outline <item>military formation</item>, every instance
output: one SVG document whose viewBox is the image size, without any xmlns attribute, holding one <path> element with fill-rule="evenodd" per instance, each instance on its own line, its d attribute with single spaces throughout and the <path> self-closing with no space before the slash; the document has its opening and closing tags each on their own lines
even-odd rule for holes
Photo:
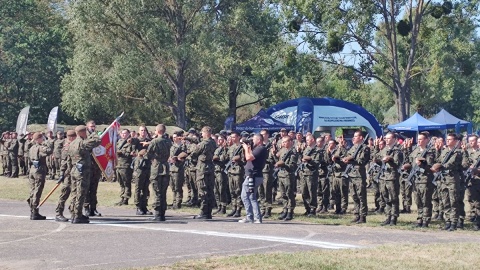
<svg viewBox="0 0 480 270">
<path fill-rule="evenodd" d="M 258 187 L 259 201 L 262 219 L 272 218 L 272 209 L 279 204 L 282 208 L 277 219 L 289 221 L 299 214 L 310 217 L 326 214 L 345 215 L 349 209 L 349 199 L 353 200 L 353 224 L 366 223 L 368 213 L 385 214 L 384 226 L 395 226 L 401 213 L 412 213 L 412 204 L 416 202 L 417 218 L 412 226 L 426 228 L 434 220 L 443 222 L 443 229 L 453 231 L 464 227 L 465 220 L 472 222 L 474 230 L 480 230 L 480 139 L 472 134 L 465 143 L 455 134 L 448 134 L 445 139 L 432 137 L 426 132 L 420 132 L 416 138 L 400 138 L 394 132 L 373 140 L 360 130 L 356 131 L 350 143 L 341 136 L 334 139 L 329 133 L 315 137 L 312 133 L 303 134 L 283 129 L 271 135 L 266 129 L 259 132 L 269 153 L 263 168 L 263 183 Z M 152 221 L 164 222 L 167 208 L 198 207 L 200 212 L 193 218 L 210 220 L 214 216 L 241 217 L 244 206 L 241 197 L 245 173 L 246 159 L 242 142 L 248 141 L 250 134 L 224 131 L 214 134 L 210 127 L 203 127 L 198 134 L 194 129 L 167 135 L 165 125 L 159 124 L 151 134 L 145 126 L 140 126 L 138 132 L 122 129 L 117 144 L 116 180 L 120 186 L 118 206 L 127 205 L 133 195 L 137 215 L 153 215 Z M 31 191 L 28 201 L 31 211 L 31 219 L 45 219 L 38 212 L 39 201 L 46 178 L 57 179 L 62 188 L 56 211 L 56 221 L 88 224 L 90 216 L 98 216 L 96 193 L 101 173 L 91 154 L 92 149 L 101 143 L 95 128 L 95 122 L 89 121 L 86 125 L 67 131 L 65 140 L 62 133 L 33 134 L 19 135 L 8 132 L 2 134 L 1 149 L 4 176 L 16 177 L 20 174 L 29 176 Z M 372 189 L 375 209 L 369 211 L 367 204 L 367 188 Z M 70 197 L 71 219 L 64 217 L 65 202 Z M 295 213 L 297 193 L 301 196 L 302 213 Z M 167 203 L 167 191 L 170 186 L 173 196 L 173 203 Z M 470 204 L 469 213 L 465 211 L 464 199 Z M 152 211 L 147 209 L 150 200 Z"/>
</svg>

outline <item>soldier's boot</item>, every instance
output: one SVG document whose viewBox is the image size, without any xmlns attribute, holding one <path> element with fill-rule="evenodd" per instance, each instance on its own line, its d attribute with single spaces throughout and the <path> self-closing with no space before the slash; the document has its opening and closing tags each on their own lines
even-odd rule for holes
<svg viewBox="0 0 480 270">
<path fill-rule="evenodd" d="M 271 213 L 272 209 L 273 208 L 269 207 L 266 209 L 265 216 L 264 214 L 263 218 L 270 218 L 271 217 Z"/>
<path fill-rule="evenodd" d="M 285 216 L 284 221 L 289 221 L 293 219 L 294 212 L 292 211 L 294 210 L 290 210 L 286 215 L 286 218 Z"/>
<path fill-rule="evenodd" d="M 122 204 L 127 205 L 128 205 L 129 199 L 130 198 L 124 198 L 124 203 Z"/>
<path fill-rule="evenodd" d="M 398 217 L 394 216 L 391 218 L 390 225 L 391 226 L 396 226 L 397 224 L 397 218 Z"/>
<path fill-rule="evenodd" d="M 380 205 L 378 201 L 376 199 L 375 201 L 374 205 L 375 203 L 375 208 L 374 212 L 378 211 L 380 209 Z"/>
<path fill-rule="evenodd" d="M 89 216 L 101 216 L 101 212 L 100 214 L 96 209 L 96 207 L 90 207 L 90 211 Z"/>
<path fill-rule="evenodd" d="M 480 229 L 480 219 L 478 218 L 475 219 L 478 220 L 474 223 L 473 228 L 474 231 L 479 231 Z"/>
<path fill-rule="evenodd" d="M 266 212 L 266 209 L 264 208 L 262 209 L 261 210 L 261 214 L 260 212 L 261 217 L 264 217 Z"/>
<path fill-rule="evenodd" d="M 202 219 L 200 220 L 212 219 L 211 215 L 211 213 L 209 217 L 208 213 L 204 213 L 204 211 L 202 211 L 196 216 L 194 216 L 194 219 Z"/>
<path fill-rule="evenodd" d="M 241 217 L 241 213 L 242 207 L 238 207 L 236 212 L 235 213 L 233 217 Z"/>
<path fill-rule="evenodd" d="M 74 224 L 88 224 L 90 221 L 88 219 L 82 218 L 73 218 L 71 223 Z"/>
<path fill-rule="evenodd" d="M 84 208 L 83 215 L 85 216 L 89 216 L 90 212 L 90 207 L 89 206 L 85 206 Z"/>
<path fill-rule="evenodd" d="M 280 220 L 282 220 L 286 218 L 288 211 L 287 209 L 283 209 L 283 210 L 280 214 L 278 218 Z"/>
<path fill-rule="evenodd" d="M 356 222 L 357 224 L 366 223 L 366 216 L 360 216 L 359 220 Z"/>
<path fill-rule="evenodd" d="M 451 226 L 451 222 L 450 221 L 446 221 L 448 222 L 445 222 L 444 230 L 449 230 Z"/>
<path fill-rule="evenodd" d="M 320 211 L 319 213 L 328 213 L 328 206 L 326 205 L 324 205 Z"/>
<path fill-rule="evenodd" d="M 464 229 L 464 219 L 463 218 L 459 218 L 459 223 L 458 221 L 457 228 L 460 229 Z"/>
<path fill-rule="evenodd" d="M 437 213 L 436 211 L 432 217 L 433 220 L 437 220 L 437 219 L 439 215 L 438 211 Z"/>
<path fill-rule="evenodd" d="M 62 214 L 61 212 L 57 214 L 55 218 L 55 221 L 60 222 L 68 222 L 69 220 L 63 216 L 63 212 Z"/>
<path fill-rule="evenodd" d="M 225 215 L 226 213 L 226 206 L 224 206 L 226 205 L 222 206 L 222 209 L 220 213 L 221 214 Z"/>
<path fill-rule="evenodd" d="M 320 213 L 323 209 L 323 205 L 321 205 L 316 209 L 316 213 Z"/>
<path fill-rule="evenodd" d="M 381 222 L 381 226 L 385 226 L 390 224 L 391 220 L 391 216 L 387 216 L 386 220 L 382 223 Z"/>
<path fill-rule="evenodd" d="M 353 219 L 352 218 L 351 223 L 356 223 L 360 220 L 360 216 L 359 215 L 355 215 Z"/>
<path fill-rule="evenodd" d="M 44 220 L 47 218 L 44 216 L 39 214 L 39 209 L 35 208 L 34 209 L 32 212 L 33 213 L 31 219 L 34 220 Z"/>
<path fill-rule="evenodd" d="M 444 213 L 442 212 L 440 212 L 436 220 L 443 221 L 445 220 L 444 215 Z"/>
<path fill-rule="evenodd" d="M 309 212 L 308 217 L 315 217 L 317 212 L 316 213 L 316 208 L 312 208 L 310 211 L 310 214 Z"/>
<path fill-rule="evenodd" d="M 237 208 L 235 207 L 233 207 L 231 211 L 231 213 L 230 211 L 227 215 L 227 217 L 231 217 L 235 215 Z"/>
<path fill-rule="evenodd" d="M 165 221 L 165 215 L 163 214 L 159 211 L 155 210 L 155 213 L 153 217 L 148 220 L 157 221 Z"/>
<path fill-rule="evenodd" d="M 378 214 L 383 214 L 384 212 L 384 207 L 380 207 L 376 212 Z"/>
<path fill-rule="evenodd" d="M 308 207 L 305 208 L 305 214 L 304 212 L 303 216 L 308 216 L 310 213 L 310 208 Z"/>
<path fill-rule="evenodd" d="M 411 213 L 412 211 L 411 210 L 411 206 L 407 206 L 407 213 Z"/>
<path fill-rule="evenodd" d="M 137 207 L 136 211 L 136 215 L 146 215 L 146 213 L 139 207 Z"/>
<path fill-rule="evenodd" d="M 152 212 L 148 210 L 147 206 L 143 206 L 141 210 L 143 211 L 145 215 L 153 215 L 153 213 Z"/>
<path fill-rule="evenodd" d="M 333 204 L 329 204 L 328 208 L 326 209 L 329 210 L 334 210 L 334 208 Z"/>
<path fill-rule="evenodd" d="M 417 219 L 417 221 L 414 226 L 414 227 L 419 228 L 423 227 L 423 220 L 421 219 Z"/>
<path fill-rule="evenodd" d="M 449 227 L 448 231 L 455 231 L 457 228 L 457 222 L 452 222 L 450 228 Z"/>
<path fill-rule="evenodd" d="M 426 219 L 428 220 L 424 220 L 422 226 L 422 228 L 428 228 L 429 226 L 430 220 Z"/>
</svg>

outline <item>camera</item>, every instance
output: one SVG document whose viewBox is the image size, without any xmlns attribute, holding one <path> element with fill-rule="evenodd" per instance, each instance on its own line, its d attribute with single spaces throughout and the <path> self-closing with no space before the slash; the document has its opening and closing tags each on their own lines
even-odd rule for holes
<svg viewBox="0 0 480 270">
<path fill-rule="evenodd" d="M 242 138 L 240 141 L 240 143 L 244 143 L 250 146 L 251 147 L 253 147 L 253 139 L 251 138 Z"/>
</svg>

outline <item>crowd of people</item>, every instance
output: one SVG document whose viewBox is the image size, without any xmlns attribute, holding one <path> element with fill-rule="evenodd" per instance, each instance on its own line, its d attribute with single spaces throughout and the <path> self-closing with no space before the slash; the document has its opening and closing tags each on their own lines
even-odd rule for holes
<svg viewBox="0 0 480 270">
<path fill-rule="evenodd" d="M 167 208 L 167 188 L 171 188 L 173 195 L 172 208 L 198 207 L 200 212 L 195 219 L 212 219 L 215 214 L 241 218 L 243 210 L 247 211 L 241 223 L 262 223 L 264 219 L 272 218 L 272 207 L 278 203 L 284 206 L 277 219 L 288 221 L 294 219 L 297 193 L 301 194 L 305 216 L 312 217 L 326 213 L 346 214 L 350 195 L 353 201 L 353 223 L 366 223 L 368 213 L 367 202 L 367 187 L 373 188 L 375 212 L 387 216 L 381 225 L 395 226 L 400 213 L 411 213 L 414 200 L 417 207 L 417 216 L 414 226 L 426 228 L 434 220 L 444 221 L 444 230 L 452 231 L 463 227 L 466 219 L 473 223 L 473 228 L 478 231 L 480 224 L 480 139 L 475 135 L 469 135 L 466 143 L 455 134 L 448 134 L 445 139 L 422 132 L 415 138 L 400 139 L 394 132 L 379 138 L 367 138 L 361 130 L 355 132 L 350 146 L 342 136 L 334 138 L 327 132 L 316 137 L 310 133 L 304 134 L 283 129 L 271 135 L 266 129 L 256 134 L 222 131 L 214 135 L 210 127 L 203 127 L 199 133 L 193 129 L 167 135 L 165 125 L 159 124 L 151 134 L 144 125 L 137 131 L 122 129 L 117 144 L 116 180 L 120 186 L 120 200 L 116 205 L 127 205 L 133 196 L 137 215 L 153 215 L 152 221 L 164 221 Z M 31 219 L 46 219 L 37 211 L 46 176 L 63 183 L 56 210 L 56 221 L 63 222 L 70 220 L 64 216 L 65 201 L 71 196 L 70 210 L 72 223 L 89 223 L 89 216 L 98 216 L 96 192 L 102 173 L 91 156 L 92 149 L 101 143 L 93 120 L 86 124 L 67 131 L 65 139 L 63 133 L 29 133 L 17 137 L 16 133 L 4 132 L 0 141 L 4 176 L 16 177 L 20 174 L 29 175 L 31 190 L 29 200 Z M 464 202 L 466 197 L 470 211 L 466 214 Z M 149 199 L 154 212 L 147 209 Z M 186 185 L 186 202 L 183 190 Z"/>
</svg>

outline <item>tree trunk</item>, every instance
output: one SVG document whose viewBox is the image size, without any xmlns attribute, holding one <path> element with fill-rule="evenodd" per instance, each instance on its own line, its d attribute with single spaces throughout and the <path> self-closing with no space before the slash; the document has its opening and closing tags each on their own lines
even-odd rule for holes
<svg viewBox="0 0 480 270">
<path fill-rule="evenodd" d="M 229 103 L 228 116 L 231 117 L 229 116 L 233 117 L 233 122 L 235 125 L 236 121 L 236 112 L 237 106 L 238 86 L 238 81 L 234 79 L 229 79 L 229 89 L 228 93 L 229 97 Z"/>
<path fill-rule="evenodd" d="M 176 101 L 177 109 L 175 117 L 176 119 L 176 125 L 181 128 L 185 130 L 187 125 L 186 124 L 186 99 L 185 80 L 185 76 L 183 66 L 183 62 L 182 64 L 180 60 L 177 64 L 175 75 L 176 75 Z"/>
<path fill-rule="evenodd" d="M 407 119 L 406 108 L 406 95 L 405 86 L 403 86 L 398 89 L 397 104 L 398 118 L 399 122 L 405 121 Z"/>
</svg>

